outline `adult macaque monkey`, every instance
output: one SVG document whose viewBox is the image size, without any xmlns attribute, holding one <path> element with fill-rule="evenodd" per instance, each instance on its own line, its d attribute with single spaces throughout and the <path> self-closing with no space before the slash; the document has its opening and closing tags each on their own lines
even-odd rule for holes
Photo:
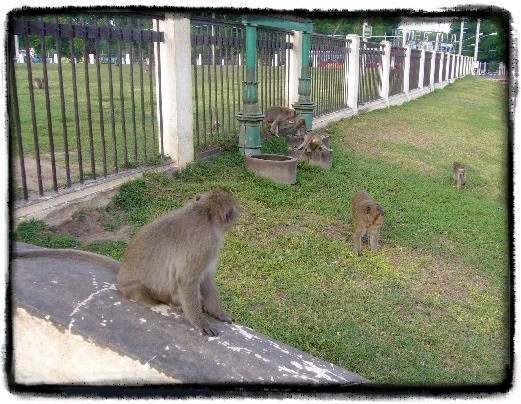
<svg viewBox="0 0 521 404">
<path fill-rule="evenodd" d="M 456 187 L 458 190 L 461 189 L 461 186 L 466 184 L 466 166 L 465 166 L 458 162 L 454 162 L 453 165 L 453 178 L 456 182 Z"/>
<path fill-rule="evenodd" d="M 233 322 L 233 317 L 222 309 L 214 277 L 223 240 L 223 233 L 235 224 L 239 214 L 235 197 L 226 189 L 218 188 L 200 196 L 197 196 L 195 201 L 146 226 L 134 237 L 126 248 L 117 279 L 117 286 L 125 297 L 148 306 L 165 303 L 175 307 L 180 305 L 185 316 L 190 323 L 208 336 L 217 336 L 217 331 L 208 323 L 203 314 L 203 309 L 211 316 L 225 322 Z"/>
<path fill-rule="evenodd" d="M 295 120 L 298 114 L 295 109 L 279 106 L 273 106 L 266 109 L 265 114 L 264 120 L 269 124 L 271 124 L 270 129 L 270 133 L 271 133 L 278 137 L 279 125 L 286 122 L 295 122 L 295 130 L 296 130 L 303 126 L 305 127 L 305 120 L 301 118 L 296 121 Z"/>
<path fill-rule="evenodd" d="M 309 151 L 309 152 L 317 150 L 325 150 L 330 151 L 330 149 L 323 144 L 324 136 L 319 134 L 307 133 L 304 138 L 301 144 L 297 148 L 297 150 L 304 150 L 304 152 Z"/>
<path fill-rule="evenodd" d="M 386 210 L 378 203 L 364 190 L 360 190 L 353 197 L 351 205 L 351 216 L 353 219 L 354 224 L 353 237 L 354 251 L 357 255 L 361 256 L 361 240 L 365 235 L 369 235 L 369 238 L 371 250 L 375 250 L 378 248 L 378 244 L 380 233 L 380 228 L 384 221 L 383 216 Z"/>
<path fill-rule="evenodd" d="M 32 80 L 32 87 L 35 89 L 43 89 L 46 85 L 45 79 L 37 77 Z"/>
</svg>

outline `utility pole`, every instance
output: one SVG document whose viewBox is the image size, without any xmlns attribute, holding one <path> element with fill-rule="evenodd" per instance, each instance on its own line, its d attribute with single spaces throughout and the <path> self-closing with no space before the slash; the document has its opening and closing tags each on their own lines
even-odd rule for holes
<svg viewBox="0 0 521 404">
<path fill-rule="evenodd" d="M 480 31 L 480 19 L 477 20 L 476 34 L 475 43 L 474 60 L 476 72 L 477 74 L 478 58 L 478 50 Z"/>
<path fill-rule="evenodd" d="M 460 33 L 459 44 L 459 48 L 458 55 L 461 55 L 462 51 L 462 46 L 464 31 L 464 18 L 461 19 Z"/>
</svg>

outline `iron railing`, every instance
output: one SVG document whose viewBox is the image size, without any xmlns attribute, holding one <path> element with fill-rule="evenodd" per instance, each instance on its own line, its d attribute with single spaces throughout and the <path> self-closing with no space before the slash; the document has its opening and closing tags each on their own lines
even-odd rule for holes
<svg viewBox="0 0 521 404">
<path fill-rule="evenodd" d="M 323 35 L 313 34 L 311 37 L 311 54 L 310 58 L 311 68 L 311 94 L 313 102 L 317 105 L 313 115 L 318 116 L 347 107 L 347 61 L 351 42 L 343 38 L 336 38 Z"/>
<path fill-rule="evenodd" d="M 405 60 L 405 48 L 399 48 L 391 47 L 390 68 L 389 96 L 400 94 L 404 91 L 404 82 Z"/>
<path fill-rule="evenodd" d="M 242 93 L 245 76 L 245 27 L 241 24 L 215 19 L 201 19 L 191 18 L 192 73 L 194 112 L 194 144 L 198 158 L 224 147 L 234 144 L 238 134 L 238 123 L 234 115 L 242 109 Z M 272 105 L 289 106 L 288 85 L 289 52 L 292 48 L 291 31 L 263 28 L 257 29 L 257 69 L 259 110 L 264 111 Z"/>
<path fill-rule="evenodd" d="M 430 52 L 425 52 L 424 66 L 424 70 L 423 83 L 422 82 L 423 87 L 428 87 L 430 84 L 431 64 L 432 60 L 432 53 Z"/>
<path fill-rule="evenodd" d="M 411 50 L 410 62 L 409 77 L 409 89 L 412 90 L 418 88 L 419 84 L 419 76 L 421 57 L 421 50 Z"/>
<path fill-rule="evenodd" d="M 15 197 L 27 200 L 35 194 L 42 196 L 47 191 L 71 187 L 75 183 L 106 176 L 129 169 L 156 163 L 163 158 L 161 115 L 158 124 L 156 103 L 161 104 L 155 90 L 160 84 L 154 74 L 155 67 L 160 65 L 160 55 L 154 53 L 154 47 L 163 40 L 163 35 L 153 25 L 154 18 L 150 16 L 93 14 L 85 15 L 43 15 L 39 17 L 17 15 L 9 21 L 9 40 L 8 81 L 11 166 Z"/>
<path fill-rule="evenodd" d="M 381 98 L 381 83 L 382 61 L 382 56 L 384 52 L 384 47 L 382 44 L 366 42 L 360 42 L 359 63 L 359 80 L 358 103 L 361 104 L 376 100 Z"/>
</svg>

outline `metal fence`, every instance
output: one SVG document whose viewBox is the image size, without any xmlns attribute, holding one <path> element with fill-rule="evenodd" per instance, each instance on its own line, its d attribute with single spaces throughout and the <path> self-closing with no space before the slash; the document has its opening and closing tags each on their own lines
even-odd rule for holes
<svg viewBox="0 0 521 404">
<path fill-rule="evenodd" d="M 290 61 L 289 52 L 292 47 L 292 31 L 277 30 L 273 29 L 259 28 L 257 31 L 257 74 L 259 85 L 259 108 L 264 112 L 268 107 L 277 105 L 289 107 L 289 85 L 288 85 Z"/>
<path fill-rule="evenodd" d="M 192 72 L 194 110 L 194 143 L 196 154 L 200 157 L 210 154 L 216 149 L 234 142 L 238 134 L 238 123 L 234 115 L 242 109 L 242 92 L 245 75 L 245 28 L 242 24 L 213 19 L 196 19 L 192 18 L 190 22 L 191 26 Z M 289 106 L 288 85 L 289 52 L 293 45 L 291 40 L 292 32 L 272 29 L 260 28 L 257 31 L 257 70 L 259 107 L 263 112 L 268 107 L 275 105 Z"/>
<path fill-rule="evenodd" d="M 381 97 L 381 81 L 382 63 L 383 45 L 377 43 L 361 42 L 360 44 L 359 61 L 359 80 L 358 103 L 361 104 L 376 100 Z"/>
<path fill-rule="evenodd" d="M 430 52 L 425 52 L 424 69 L 423 84 L 422 82 L 423 87 L 428 87 L 430 84 L 431 64 L 432 62 L 432 53 Z"/>
<path fill-rule="evenodd" d="M 11 168 L 15 199 L 26 199 L 35 194 L 44 195 L 45 191 L 70 187 L 75 183 L 158 162 L 163 156 L 161 119 L 156 119 L 157 103 L 161 103 L 156 94 L 155 66 L 160 64 L 160 54 L 154 55 L 154 46 L 163 40 L 162 33 L 154 29 L 153 20 L 157 18 L 147 15 L 139 16 L 96 14 L 84 15 L 43 15 L 38 17 L 18 15 L 9 20 L 8 92 Z"/>
<path fill-rule="evenodd" d="M 400 94 L 404 91 L 404 82 L 405 60 L 406 51 L 405 48 L 399 48 L 391 47 L 390 68 L 389 96 Z"/>
<path fill-rule="evenodd" d="M 445 80 L 449 80 L 451 77 L 452 58 L 452 57 L 449 56 L 451 55 L 447 55 L 448 59 L 449 57 L 448 62 L 446 62 L 445 72 L 444 77 Z"/>
<path fill-rule="evenodd" d="M 311 37 L 311 93 L 313 102 L 317 105 L 313 115 L 318 116 L 347 107 L 347 94 L 348 90 L 347 83 L 347 61 L 351 42 L 344 38 L 336 38 L 323 35 L 313 34 Z"/>
<path fill-rule="evenodd" d="M 434 77 L 434 83 L 439 83 L 439 74 L 441 66 L 441 54 L 437 52 L 436 51 L 435 58 Z"/>
<path fill-rule="evenodd" d="M 418 88 L 419 84 L 419 75 L 421 59 L 421 50 L 411 50 L 410 62 L 409 79 L 409 89 L 414 89 Z"/>
<path fill-rule="evenodd" d="M 242 96 L 242 85 L 244 74 L 244 27 L 239 24 L 233 24 L 215 20 L 211 21 L 191 19 L 191 26 L 192 72 L 194 128 L 194 145 L 198 153 L 220 145 L 238 133 L 238 126 L 234 115 L 240 108 Z"/>
</svg>

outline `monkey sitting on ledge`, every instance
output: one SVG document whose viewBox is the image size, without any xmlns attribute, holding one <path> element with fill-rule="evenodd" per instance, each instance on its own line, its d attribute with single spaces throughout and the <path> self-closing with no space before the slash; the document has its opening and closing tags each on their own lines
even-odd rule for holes
<svg viewBox="0 0 521 404">
<path fill-rule="evenodd" d="M 148 306 L 153 306 L 163 302 L 176 308 L 180 305 L 184 315 L 191 324 L 208 336 L 216 336 L 218 333 L 203 316 L 203 307 L 207 314 L 224 322 L 233 322 L 233 317 L 223 310 L 214 277 L 224 237 L 223 233 L 234 225 L 240 214 L 237 208 L 237 200 L 228 190 L 218 188 L 200 196 L 197 196 L 195 201 L 146 226 L 134 237 L 126 248 L 117 279 L 117 287 L 125 297 Z"/>
</svg>

